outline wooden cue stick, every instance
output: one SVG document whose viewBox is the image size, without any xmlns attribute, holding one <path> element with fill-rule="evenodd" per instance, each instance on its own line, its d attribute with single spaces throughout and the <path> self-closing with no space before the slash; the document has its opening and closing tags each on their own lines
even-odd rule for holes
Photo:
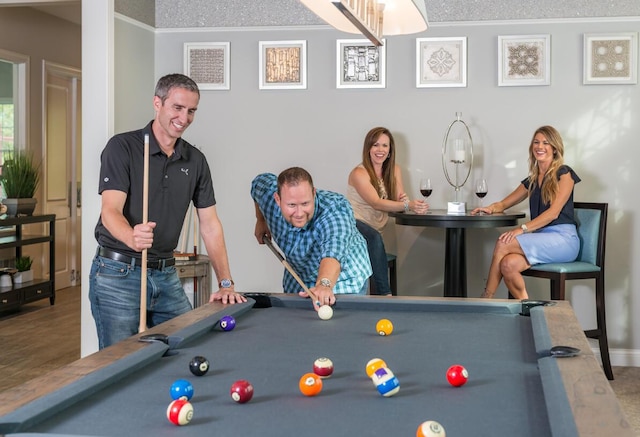
<svg viewBox="0 0 640 437">
<path fill-rule="evenodd" d="M 196 206 L 193 206 L 190 210 L 193 214 L 193 242 L 194 260 L 197 260 L 198 250 L 198 222 L 197 211 L 194 212 Z M 194 307 L 198 305 L 197 303 L 198 295 L 198 277 L 194 275 L 193 280 L 194 306 Z"/>
<path fill-rule="evenodd" d="M 295 279 L 303 289 L 315 302 L 320 303 L 314 293 L 310 291 L 306 285 L 298 275 L 293 268 L 283 256 L 273 245 L 272 240 L 265 235 L 262 238 L 263 241 L 280 261 L 286 269 Z"/>
<path fill-rule="evenodd" d="M 140 311 L 139 332 L 143 332 L 146 330 L 147 320 L 146 314 L 147 300 L 147 250 L 146 248 L 142 250 L 141 267 L 141 280 L 140 303 Z M 149 135 L 145 133 L 144 142 L 144 160 L 143 183 L 143 190 L 142 223 L 145 224 L 148 222 L 148 190 L 149 168 Z"/>
</svg>

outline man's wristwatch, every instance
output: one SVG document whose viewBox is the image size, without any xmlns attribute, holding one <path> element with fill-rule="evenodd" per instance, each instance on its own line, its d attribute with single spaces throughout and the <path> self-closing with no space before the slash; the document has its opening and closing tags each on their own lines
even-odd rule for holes
<svg viewBox="0 0 640 437">
<path fill-rule="evenodd" d="M 325 278 L 321 278 L 319 282 L 321 286 L 328 287 L 328 288 L 332 288 L 332 283 L 329 279 Z"/>
<path fill-rule="evenodd" d="M 520 226 L 524 234 L 525 232 L 525 234 L 528 233 L 528 229 L 526 225 L 524 224 L 523 224 Z"/>
<path fill-rule="evenodd" d="M 219 285 L 219 288 L 231 288 L 232 284 L 233 286 L 234 284 L 233 280 L 224 278 L 220 281 L 218 285 Z"/>
</svg>

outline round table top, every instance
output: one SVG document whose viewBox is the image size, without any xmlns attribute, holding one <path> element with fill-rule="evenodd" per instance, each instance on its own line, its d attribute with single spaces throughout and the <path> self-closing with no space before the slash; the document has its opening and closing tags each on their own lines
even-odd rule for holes
<svg viewBox="0 0 640 437">
<path fill-rule="evenodd" d="M 513 226 L 517 224 L 518 219 L 524 218 L 525 214 L 521 212 L 511 212 L 488 214 L 478 214 L 472 215 L 469 210 L 463 214 L 452 214 L 443 209 L 434 209 L 425 214 L 405 213 L 390 213 L 389 215 L 395 218 L 396 224 L 414 226 L 438 227 L 449 228 L 490 228 L 506 226 Z"/>
</svg>

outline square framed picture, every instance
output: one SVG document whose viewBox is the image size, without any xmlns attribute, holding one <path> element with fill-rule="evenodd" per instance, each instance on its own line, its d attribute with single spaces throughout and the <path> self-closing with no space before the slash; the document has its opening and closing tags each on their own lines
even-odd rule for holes
<svg viewBox="0 0 640 437">
<path fill-rule="evenodd" d="M 528 36 L 498 36 L 498 86 L 529 86 L 550 85 L 550 35 L 532 35 Z"/>
<path fill-rule="evenodd" d="M 184 43 L 184 70 L 185 74 L 194 80 L 198 85 L 201 90 L 230 90 L 230 42 L 195 42 L 193 43 Z"/>
<path fill-rule="evenodd" d="M 298 40 L 296 41 L 259 41 L 259 89 L 306 89 L 307 85 L 306 80 L 307 76 L 306 65 L 306 40 Z"/>
<path fill-rule="evenodd" d="M 583 84 L 637 84 L 638 62 L 638 32 L 628 32 L 626 33 L 604 34 L 584 34 L 584 63 Z"/>
<path fill-rule="evenodd" d="M 416 88 L 433 87 L 466 87 L 467 83 L 466 56 L 467 37 L 449 37 L 445 38 L 416 38 Z"/>
<path fill-rule="evenodd" d="M 348 40 L 337 40 L 337 88 L 386 88 L 386 83 L 385 74 L 386 70 L 385 51 L 386 44 L 383 38 L 383 45 L 378 47 L 374 45 L 368 40 Z"/>
</svg>

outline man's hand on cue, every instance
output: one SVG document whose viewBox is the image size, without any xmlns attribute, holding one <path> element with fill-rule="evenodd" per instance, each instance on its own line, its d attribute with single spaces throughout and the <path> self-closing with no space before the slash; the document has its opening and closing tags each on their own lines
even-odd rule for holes
<svg viewBox="0 0 640 437">
<path fill-rule="evenodd" d="M 314 287 L 310 289 L 311 293 L 316 296 L 316 300 L 313 302 L 313 306 L 316 311 L 323 305 L 334 305 L 336 301 L 336 297 L 329 287 Z M 304 291 L 300 291 L 299 294 L 301 297 L 308 298 L 312 298 L 308 293 Z"/>
</svg>

